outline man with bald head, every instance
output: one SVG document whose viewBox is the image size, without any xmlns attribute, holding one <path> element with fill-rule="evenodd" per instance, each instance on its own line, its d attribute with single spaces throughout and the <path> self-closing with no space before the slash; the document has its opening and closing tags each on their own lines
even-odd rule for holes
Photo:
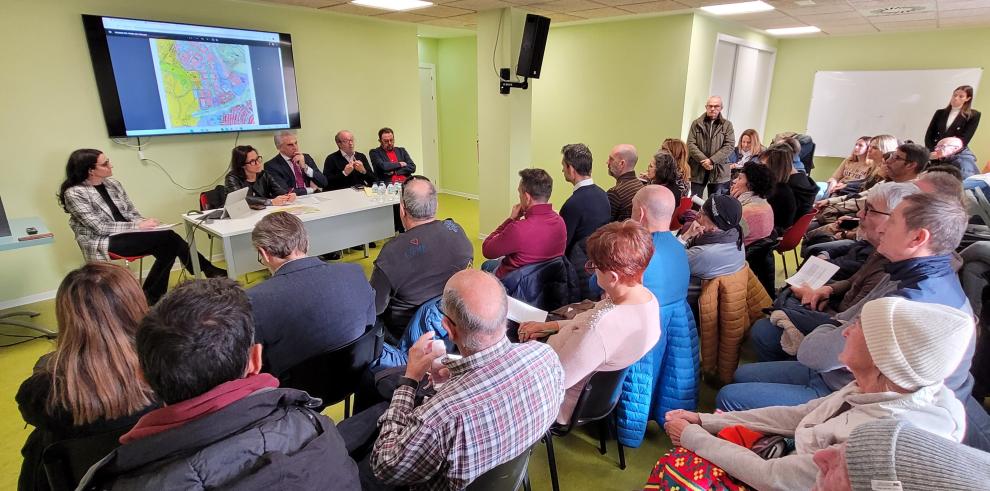
<svg viewBox="0 0 990 491">
<path fill-rule="evenodd" d="M 683 244 L 674 236 L 669 227 L 676 207 L 676 201 L 671 191 L 664 186 L 656 185 L 648 185 L 637 192 L 632 202 L 633 212 L 632 218 L 642 224 L 652 235 L 654 246 L 654 254 L 644 274 L 643 283 L 656 297 L 663 306 L 686 299 L 690 276 L 687 255 Z"/>
<path fill-rule="evenodd" d="M 607 191 L 607 195 L 610 205 L 611 212 L 610 221 L 622 221 L 630 218 L 632 214 L 632 200 L 637 191 L 643 187 L 643 183 L 638 178 L 635 172 L 638 156 L 636 148 L 629 144 L 620 144 L 613 147 L 608 157 L 607 166 L 609 175 L 616 179 L 616 185 Z"/>
<path fill-rule="evenodd" d="M 334 138 L 339 151 L 329 154 L 325 160 L 323 173 L 329 181 L 328 190 L 343 189 L 354 186 L 372 186 L 376 178 L 368 159 L 364 154 L 357 152 L 353 133 L 347 130 L 340 130 Z"/>
<path fill-rule="evenodd" d="M 411 489 L 462 489 L 483 473 L 519 455 L 539 440 L 554 421 L 563 398 L 563 369 L 557 356 L 547 344 L 536 342 L 512 344 L 506 337 L 507 297 L 501 282 L 491 274 L 470 269 L 455 273 L 446 284 L 440 306 L 444 325 L 461 356 L 438 353 L 431 348 L 433 332 L 426 332 L 410 349 L 405 375 L 400 379 L 388 409 L 380 419 L 381 430 L 370 457 L 370 467 L 379 482 L 393 486 L 411 485 Z M 416 406 L 416 389 L 434 365 L 438 365 L 431 376 L 445 379 L 443 389 Z"/>
<path fill-rule="evenodd" d="M 729 188 L 730 171 L 727 161 L 735 146 L 734 131 L 732 124 L 722 116 L 723 103 L 721 97 L 713 95 L 706 102 L 705 113 L 693 122 L 690 128 L 687 141 L 692 184 L 692 193 L 700 197 L 707 188 L 709 195 L 727 193 Z"/>
<path fill-rule="evenodd" d="M 386 329 L 386 340 L 395 345 L 402 336 L 411 318 L 420 305 L 442 293 L 445 284 L 455 273 L 471 266 L 473 262 L 473 248 L 462 227 L 451 219 L 439 220 L 435 219 L 437 208 L 437 195 L 435 187 L 426 177 L 412 176 L 403 186 L 401 200 L 399 204 L 399 215 L 405 230 L 386 244 L 375 261 L 370 283 L 376 292 L 376 310 Z"/>
<path fill-rule="evenodd" d="M 963 179 L 979 173 L 976 161 L 976 156 L 965 146 L 960 138 L 956 137 L 947 137 L 938 141 L 930 155 L 929 166 L 944 165 L 950 165 L 960 170 Z"/>
</svg>

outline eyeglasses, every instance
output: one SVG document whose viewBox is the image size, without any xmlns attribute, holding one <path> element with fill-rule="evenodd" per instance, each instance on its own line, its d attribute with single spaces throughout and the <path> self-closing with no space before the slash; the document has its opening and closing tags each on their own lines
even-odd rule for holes
<svg viewBox="0 0 990 491">
<path fill-rule="evenodd" d="M 451 323 L 456 325 L 456 323 L 452 317 L 445 313 L 442 307 L 442 301 L 436 303 L 436 307 L 438 312 L 440 313 L 442 317 L 447 319 Z"/>
<path fill-rule="evenodd" d="M 259 155 L 254 159 L 248 160 L 247 159 L 246 164 L 252 164 L 261 163 L 263 160 L 263 156 Z"/>
<path fill-rule="evenodd" d="M 894 154 L 890 156 L 889 155 L 888 160 L 893 161 L 898 161 L 907 162 L 906 158 L 900 156 L 896 154 Z"/>
<path fill-rule="evenodd" d="M 864 210 L 865 214 L 874 213 L 885 216 L 891 216 L 891 213 L 879 211 L 869 204 L 869 202 L 865 202 Z"/>
<path fill-rule="evenodd" d="M 262 265 L 267 267 L 267 266 L 264 261 L 264 259 L 260 250 L 259 248 L 257 258 L 258 263 Z"/>
<path fill-rule="evenodd" d="M 591 260 L 589 260 L 585 263 L 584 267 L 586 272 L 590 274 L 599 269 Z"/>
<path fill-rule="evenodd" d="M 960 146 L 958 145 L 944 144 L 934 146 L 935 150 L 947 149 L 952 148 L 960 148 Z"/>
<path fill-rule="evenodd" d="M 705 107 L 709 109 L 715 109 L 723 107 L 720 105 L 710 105 L 706 104 Z"/>
</svg>

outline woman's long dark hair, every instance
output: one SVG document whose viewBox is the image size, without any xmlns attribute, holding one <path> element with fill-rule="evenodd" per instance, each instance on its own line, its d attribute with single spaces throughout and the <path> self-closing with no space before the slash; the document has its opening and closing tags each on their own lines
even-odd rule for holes
<svg viewBox="0 0 990 491">
<path fill-rule="evenodd" d="M 969 99 L 963 105 L 960 109 L 960 113 L 967 119 L 971 117 L 972 113 L 972 109 L 971 109 L 973 98 L 974 91 L 972 86 L 967 85 L 963 85 L 958 87 L 953 90 L 953 94 L 957 91 L 961 91 L 965 92 Z M 951 103 L 946 106 L 947 111 L 952 111 Z"/>
<path fill-rule="evenodd" d="M 68 212 L 65 208 L 64 194 L 69 188 L 83 183 L 89 176 L 89 171 L 95 168 L 98 158 L 103 152 L 96 149 L 78 149 L 70 154 L 66 167 L 66 177 L 60 186 L 57 196 L 58 201 L 61 207 Z"/>
<path fill-rule="evenodd" d="M 230 167 L 230 171 L 240 178 L 242 179 L 246 179 L 246 175 L 244 168 L 247 163 L 247 155 L 252 151 L 257 153 L 256 149 L 249 145 L 240 145 L 242 146 L 237 146 L 232 149 Z"/>
<path fill-rule="evenodd" d="M 655 175 L 652 184 L 667 185 L 677 186 L 678 182 L 681 178 L 677 163 L 674 157 L 667 150 L 661 150 L 654 156 L 655 168 Z"/>
</svg>

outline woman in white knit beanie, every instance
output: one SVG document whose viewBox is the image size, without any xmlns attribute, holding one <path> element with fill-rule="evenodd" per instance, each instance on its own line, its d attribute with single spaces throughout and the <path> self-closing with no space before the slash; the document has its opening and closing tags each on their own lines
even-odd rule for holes
<svg viewBox="0 0 990 491">
<path fill-rule="evenodd" d="M 858 425 L 878 420 L 893 419 L 909 422 L 923 430 L 959 442 L 964 435 L 965 415 L 962 405 L 941 382 L 958 366 L 974 331 L 973 318 L 961 311 L 942 305 L 914 302 L 897 296 L 869 301 L 863 308 L 860 319 L 845 329 L 846 344 L 840 358 L 854 375 L 855 381 L 828 396 L 794 407 L 773 407 L 716 414 L 700 414 L 679 410 L 667 413 L 665 428 L 674 443 L 692 451 L 758 490 L 806 490 L 814 487 L 819 470 L 813 459 L 815 452 L 843 444 Z M 757 432 L 794 437 L 796 451 L 783 457 L 765 460 L 746 448 L 713 436 L 726 426 L 741 425 Z"/>
</svg>

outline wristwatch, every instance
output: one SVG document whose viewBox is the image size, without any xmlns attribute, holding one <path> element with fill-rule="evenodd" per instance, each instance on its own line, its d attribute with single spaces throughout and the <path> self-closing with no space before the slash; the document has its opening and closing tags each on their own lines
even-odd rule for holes
<svg viewBox="0 0 990 491">
<path fill-rule="evenodd" d="M 407 386 L 411 387 L 414 391 L 418 389 L 419 381 L 405 376 L 401 376 L 398 380 L 396 387 L 396 389 L 402 386 Z"/>
</svg>

